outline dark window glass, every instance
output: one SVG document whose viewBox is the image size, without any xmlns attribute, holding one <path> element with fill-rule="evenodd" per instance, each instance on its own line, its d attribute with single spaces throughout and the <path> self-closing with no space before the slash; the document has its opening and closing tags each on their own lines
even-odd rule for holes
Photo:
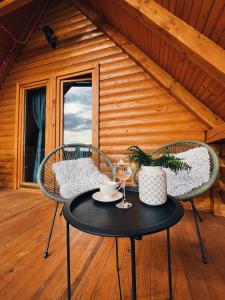
<svg viewBox="0 0 225 300">
<path fill-rule="evenodd" d="M 24 119 L 25 124 L 24 155 L 23 178 L 23 182 L 37 182 L 37 172 L 40 164 L 44 157 L 45 153 L 45 119 L 46 97 L 46 88 L 44 87 L 28 90 L 26 91 Z"/>
<path fill-rule="evenodd" d="M 64 111 L 64 119 L 63 142 L 64 144 L 73 143 L 77 143 L 92 144 L 92 87 L 91 74 L 87 74 L 87 75 L 74 78 L 63 83 L 63 89 Z"/>
</svg>

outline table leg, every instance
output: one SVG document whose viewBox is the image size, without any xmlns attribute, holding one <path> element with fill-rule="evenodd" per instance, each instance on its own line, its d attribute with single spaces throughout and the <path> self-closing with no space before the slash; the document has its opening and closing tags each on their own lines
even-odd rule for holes
<svg viewBox="0 0 225 300">
<path fill-rule="evenodd" d="M 116 264 L 118 279 L 118 283 L 120 298 L 120 300 L 122 300 L 122 296 L 121 283 L 120 279 L 119 266 L 119 262 L 118 247 L 118 239 L 117 237 L 115 238 L 116 242 Z"/>
<path fill-rule="evenodd" d="M 130 237 L 131 247 L 131 256 L 132 272 L 132 300 L 136 300 L 136 270 L 135 253 L 135 239 L 132 237 Z"/>
<path fill-rule="evenodd" d="M 171 259 L 170 242 L 170 236 L 169 227 L 167 230 L 167 247 L 168 263 L 168 275 L 169 291 L 169 300 L 172 300 L 173 299 L 172 288 L 172 276 L 171 263 Z"/>
<path fill-rule="evenodd" d="M 66 222 L 66 234 L 67 250 L 67 299 L 70 300 L 71 298 L 71 291 L 70 274 L 70 239 L 69 228 L 69 224 L 70 223 Z"/>
</svg>

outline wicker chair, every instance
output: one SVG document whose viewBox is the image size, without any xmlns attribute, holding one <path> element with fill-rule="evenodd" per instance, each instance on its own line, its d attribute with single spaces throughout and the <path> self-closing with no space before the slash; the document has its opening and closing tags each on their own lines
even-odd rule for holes
<svg viewBox="0 0 225 300">
<path fill-rule="evenodd" d="M 219 161 L 217 156 L 213 149 L 208 145 L 204 143 L 197 141 L 175 141 L 177 142 L 170 143 L 162 146 L 154 150 L 153 153 L 158 156 L 166 151 L 170 151 L 172 153 L 178 153 L 186 151 L 195 148 L 199 147 L 203 147 L 207 148 L 209 154 L 210 160 L 210 177 L 208 182 L 203 184 L 200 188 L 196 188 L 189 192 L 176 197 L 179 200 L 184 201 L 188 201 L 191 203 L 192 211 L 194 219 L 196 231 L 198 238 L 202 258 L 202 262 L 206 264 L 208 261 L 206 250 L 202 239 L 199 227 L 199 221 L 203 221 L 202 220 L 195 206 L 194 202 L 194 198 L 200 195 L 210 189 L 213 185 L 218 177 L 219 173 Z M 137 185 L 137 171 L 133 175 L 133 181 L 134 185 Z"/>
<path fill-rule="evenodd" d="M 64 204 L 66 200 L 60 195 L 59 190 L 59 186 L 56 180 L 55 175 L 52 169 L 52 164 L 64 160 L 75 160 L 80 158 L 91 157 L 94 161 L 96 165 L 102 172 L 106 174 L 112 179 L 114 179 L 113 165 L 109 158 L 100 150 L 94 146 L 83 144 L 68 144 L 59 147 L 54 150 L 47 155 L 42 162 L 39 168 L 38 175 L 38 183 L 42 192 L 50 199 L 56 202 L 56 205 L 50 229 L 47 243 L 46 248 L 44 251 L 43 257 L 46 258 L 48 257 L 48 251 L 52 234 L 53 229 L 58 207 L 59 203 Z"/>
</svg>

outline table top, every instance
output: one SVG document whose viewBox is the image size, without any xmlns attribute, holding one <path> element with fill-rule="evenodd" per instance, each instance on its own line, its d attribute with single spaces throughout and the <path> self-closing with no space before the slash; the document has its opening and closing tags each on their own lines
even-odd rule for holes
<svg viewBox="0 0 225 300">
<path fill-rule="evenodd" d="M 158 206 L 150 206 L 143 203 L 139 200 L 138 188 L 126 188 L 126 199 L 134 205 L 128 209 L 120 209 L 115 206 L 115 202 L 107 203 L 103 203 L 96 201 L 92 198 L 92 194 L 100 189 L 98 189 L 86 192 L 65 203 L 63 210 L 64 216 L 68 223 L 79 230 L 93 234 L 104 236 L 119 237 L 137 237 L 158 232 L 166 229 L 176 224 L 183 216 L 184 210 L 181 204 L 174 198 L 168 195 L 167 201 L 165 204 Z"/>
</svg>

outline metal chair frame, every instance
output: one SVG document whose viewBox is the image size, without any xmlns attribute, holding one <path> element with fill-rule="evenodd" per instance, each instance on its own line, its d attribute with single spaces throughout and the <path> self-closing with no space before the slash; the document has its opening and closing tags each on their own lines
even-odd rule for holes
<svg viewBox="0 0 225 300">
<path fill-rule="evenodd" d="M 112 175 L 112 179 L 114 180 L 114 170 L 112 162 L 109 158 L 104 152 L 97 148 L 91 145 L 83 144 L 65 144 L 65 145 L 58 147 L 52 151 L 45 157 L 40 166 L 38 171 L 37 180 L 40 188 L 44 195 L 50 199 L 56 202 L 56 205 L 51 223 L 50 229 L 48 237 L 47 244 L 44 251 L 43 257 L 47 258 L 49 254 L 49 248 L 56 217 L 59 204 L 63 204 L 69 199 L 65 199 L 60 195 L 59 188 L 55 175 L 52 169 L 52 164 L 64 160 L 69 160 L 82 158 L 87 157 L 92 157 L 92 153 L 96 153 L 98 157 L 98 163 L 100 163 L 100 160 L 103 161 L 108 168 Z M 60 214 L 62 214 L 62 210 Z"/>
<path fill-rule="evenodd" d="M 208 145 L 202 142 L 189 140 L 185 140 L 183 141 L 176 141 L 172 143 L 169 143 L 158 148 L 153 151 L 153 155 L 154 154 L 158 156 L 166 151 L 170 151 L 172 153 L 178 153 L 186 151 L 195 148 L 199 147 L 203 147 L 207 148 L 209 154 L 210 160 L 210 178 L 208 182 L 203 184 L 200 188 L 196 188 L 189 192 L 175 197 L 181 201 L 189 201 L 191 205 L 192 209 L 193 218 L 194 218 L 195 227 L 198 239 L 203 263 L 206 264 L 208 263 L 208 258 L 205 246 L 200 231 L 199 224 L 202 220 L 198 211 L 194 203 L 194 198 L 200 195 L 210 189 L 218 178 L 219 174 L 219 161 L 217 156 L 214 150 Z M 133 185 L 137 185 L 137 171 L 135 171 L 133 175 Z"/>
</svg>

